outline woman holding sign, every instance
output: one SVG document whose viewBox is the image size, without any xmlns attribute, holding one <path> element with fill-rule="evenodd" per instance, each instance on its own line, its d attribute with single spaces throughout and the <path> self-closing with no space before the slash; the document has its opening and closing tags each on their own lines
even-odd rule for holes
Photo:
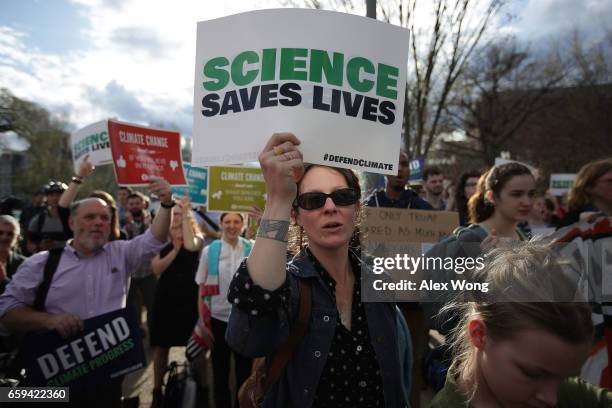
<svg viewBox="0 0 612 408">
<path fill-rule="evenodd" d="M 251 255 L 241 265 L 232 281 L 228 298 L 233 304 L 226 337 L 233 349 L 252 357 L 266 357 L 266 364 L 254 364 L 268 374 L 263 384 L 263 393 L 250 394 L 253 376 L 245 384 L 240 394 L 251 400 L 262 400 L 262 407 L 404 407 L 406 399 L 402 375 L 401 358 L 406 356 L 407 344 L 405 340 L 399 345 L 398 335 L 405 339 L 406 332 L 398 333 L 400 316 L 395 305 L 386 303 L 362 303 L 361 298 L 361 264 L 357 225 L 361 209 L 359 180 L 353 171 L 317 165 L 304 166 L 298 146 L 300 142 L 292 133 L 273 134 L 259 158 L 266 182 L 267 202 Z M 297 255 L 287 264 L 287 249 L 298 249 Z M 290 222 L 295 232 L 291 245 L 289 236 Z"/>
<path fill-rule="evenodd" d="M 163 378 L 167 368 L 169 351 L 172 346 L 186 346 L 192 330 L 198 318 L 197 305 L 197 286 L 194 281 L 198 263 L 198 257 L 203 245 L 203 238 L 196 223 L 193 218 L 189 198 L 183 198 L 173 210 L 173 220 L 170 232 L 170 242 L 152 260 L 151 266 L 154 274 L 158 277 L 153 308 L 151 326 L 150 340 L 154 356 L 154 374 L 153 407 L 161 407 Z"/>
<path fill-rule="evenodd" d="M 496 249 L 491 252 L 486 266 L 474 279 L 488 284 L 488 291 L 465 301 L 450 304 L 447 308 L 460 316 L 460 321 L 450 337 L 453 364 L 448 371 L 444 387 L 430 404 L 429 408 L 498 407 L 582 407 L 603 408 L 612 406 L 612 394 L 577 378 L 583 364 L 591 350 L 593 331 L 591 309 L 587 303 L 572 302 L 577 287 L 565 277 L 560 262 L 549 249 L 530 243 L 508 249 Z"/>
</svg>

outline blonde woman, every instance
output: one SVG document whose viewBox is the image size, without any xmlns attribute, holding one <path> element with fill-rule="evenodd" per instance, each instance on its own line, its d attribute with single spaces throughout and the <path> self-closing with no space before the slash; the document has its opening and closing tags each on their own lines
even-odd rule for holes
<svg viewBox="0 0 612 408">
<path fill-rule="evenodd" d="M 571 282 L 566 281 L 560 263 L 550 249 L 530 243 L 496 250 L 489 253 L 487 266 L 473 278 L 488 285 L 488 291 L 463 302 L 458 302 L 446 308 L 461 313 L 461 319 L 451 336 L 453 363 L 448 372 L 445 385 L 430 404 L 430 408 L 565 407 L 569 408 L 584 407 L 604 408 L 612 406 L 612 394 L 576 378 L 591 349 L 593 334 L 590 307 L 585 303 L 570 302 L 575 292 Z"/>
</svg>

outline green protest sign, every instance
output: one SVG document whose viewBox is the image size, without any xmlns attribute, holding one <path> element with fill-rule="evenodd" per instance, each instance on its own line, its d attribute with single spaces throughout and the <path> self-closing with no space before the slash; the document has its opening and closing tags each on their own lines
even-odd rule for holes
<svg viewBox="0 0 612 408">
<path fill-rule="evenodd" d="M 261 169 L 254 167 L 228 166 L 212 166 L 209 168 L 208 203 L 208 210 L 222 212 L 246 212 L 251 210 L 253 206 L 264 208 L 265 204 L 265 181 Z"/>
<path fill-rule="evenodd" d="M 549 192 L 554 195 L 561 196 L 568 193 L 573 186 L 575 182 L 576 178 L 576 174 L 560 173 L 554 173 L 556 174 L 551 174 L 550 179 Z"/>
</svg>

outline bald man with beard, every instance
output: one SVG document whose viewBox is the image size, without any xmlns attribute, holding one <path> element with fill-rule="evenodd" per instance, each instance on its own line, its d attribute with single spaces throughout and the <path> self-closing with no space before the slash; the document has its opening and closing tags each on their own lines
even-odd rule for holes
<svg viewBox="0 0 612 408">
<path fill-rule="evenodd" d="M 167 239 L 172 215 L 171 209 L 174 204 L 169 184 L 161 178 L 154 178 L 148 188 L 160 198 L 162 206 L 151 226 L 145 233 L 129 241 L 119 240 L 108 242 L 111 225 L 111 212 L 107 203 L 97 198 L 88 198 L 77 202 L 72 205 L 69 223 L 75 238 L 67 242 L 62 251 L 58 266 L 53 276 L 43 310 L 36 310 L 33 306 L 37 290 L 42 281 L 44 269 L 50 254 L 46 251 L 36 254 L 22 264 L 0 298 L 0 324 L 11 332 L 24 333 L 56 329 L 63 338 L 71 338 L 83 329 L 83 320 L 101 315 L 125 307 L 132 271 L 151 260 L 163 247 Z M 95 407 L 121 407 L 121 377 L 93 387 L 70 390 L 70 406 Z"/>
</svg>

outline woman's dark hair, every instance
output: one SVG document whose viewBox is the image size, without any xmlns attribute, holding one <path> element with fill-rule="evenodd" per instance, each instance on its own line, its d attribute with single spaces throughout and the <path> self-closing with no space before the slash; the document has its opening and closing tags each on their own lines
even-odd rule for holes
<svg viewBox="0 0 612 408">
<path fill-rule="evenodd" d="M 308 164 L 304 166 L 304 174 L 297 184 L 296 200 L 299 195 L 302 182 L 305 176 L 312 168 L 319 167 L 329 168 L 341 174 L 346 181 L 348 187 L 353 189 L 357 192 L 357 197 L 361 197 L 361 189 L 359 179 L 357 175 L 353 170 L 312 164 Z M 294 223 L 292 223 L 289 230 L 289 240 L 288 251 L 294 254 L 298 253 L 303 247 L 306 242 L 302 227 Z M 359 219 L 357 220 L 353 235 L 348 245 L 353 248 L 360 248 L 360 243 L 359 236 L 360 232 L 358 227 Z M 300 209 L 294 200 L 293 211 L 297 215 Z"/>
<path fill-rule="evenodd" d="M 112 241 L 120 239 L 120 228 L 119 224 L 118 213 L 116 203 L 112 195 L 107 192 L 100 190 L 94 190 L 88 197 L 94 198 L 98 198 L 104 201 L 109 207 L 111 211 L 111 229 L 109 237 L 109 241 Z"/>
<path fill-rule="evenodd" d="M 468 199 L 470 198 L 465 196 L 465 186 L 469 178 L 479 178 L 483 172 L 474 170 L 462 173 L 458 179 L 455 185 L 455 191 L 454 196 L 456 209 L 464 220 L 468 218 Z"/>
<path fill-rule="evenodd" d="M 545 197 L 545 205 L 547 209 L 553 213 L 555 212 L 556 208 L 555 204 L 552 199 L 548 198 L 550 197 Z"/>
<path fill-rule="evenodd" d="M 494 214 L 495 208 L 493 204 L 486 199 L 486 193 L 491 190 L 495 197 L 499 197 L 502 190 L 509 180 L 516 176 L 528 175 L 533 176 L 530 170 L 525 166 L 521 164 L 513 162 L 495 166 L 482 175 L 478 181 L 476 193 L 468 200 L 468 210 L 471 223 L 479 223 L 488 219 Z"/>
<path fill-rule="evenodd" d="M 230 214 L 235 214 L 239 216 L 242 222 L 244 222 L 244 216 L 240 213 L 231 213 L 225 212 L 221 214 L 220 218 L 220 222 L 223 222 L 224 217 Z"/>
</svg>

